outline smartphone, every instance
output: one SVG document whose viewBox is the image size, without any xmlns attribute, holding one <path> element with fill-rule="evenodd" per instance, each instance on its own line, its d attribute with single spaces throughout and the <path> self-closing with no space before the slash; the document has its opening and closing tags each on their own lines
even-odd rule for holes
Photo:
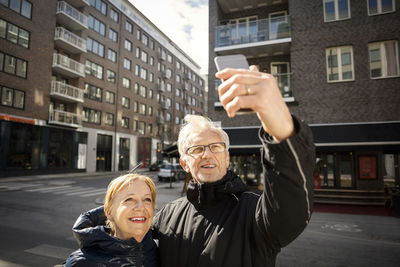
<svg viewBox="0 0 400 267">
<path fill-rule="evenodd" d="M 245 69 L 249 69 L 249 65 L 245 56 L 241 54 L 234 54 L 236 55 L 219 56 L 215 57 L 214 60 L 216 66 L 218 71 L 222 70 L 226 68 Z M 245 114 L 254 113 L 255 112 L 251 109 L 247 108 L 241 108 L 243 109 L 239 109 L 236 113 L 236 115 L 241 115 Z"/>
</svg>

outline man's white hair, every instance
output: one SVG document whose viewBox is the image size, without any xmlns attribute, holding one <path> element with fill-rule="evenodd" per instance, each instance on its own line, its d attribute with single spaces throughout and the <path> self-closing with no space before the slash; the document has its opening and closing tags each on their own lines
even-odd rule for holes
<svg viewBox="0 0 400 267">
<path fill-rule="evenodd" d="M 208 118 L 203 116 L 197 115 L 186 115 L 184 118 L 185 123 L 183 124 L 178 137 L 178 149 L 180 156 L 184 155 L 189 143 L 190 143 L 189 136 L 194 133 L 200 133 L 204 131 L 210 130 L 215 132 L 220 135 L 223 141 L 226 145 L 226 148 L 229 149 L 229 138 L 226 132 L 219 126 Z"/>
</svg>

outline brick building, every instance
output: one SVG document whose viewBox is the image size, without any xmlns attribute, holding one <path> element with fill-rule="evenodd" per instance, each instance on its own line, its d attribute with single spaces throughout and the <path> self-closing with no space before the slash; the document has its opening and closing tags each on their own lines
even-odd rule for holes
<svg viewBox="0 0 400 267">
<path fill-rule="evenodd" d="M 205 81 L 199 76 L 200 67 L 149 20 L 126 0 L 77 0 L 55 1 L 27 0 L 2 0 L 0 5 L 0 169 L 2 174 L 8 175 L 28 170 L 35 172 L 128 170 L 141 161 L 146 165 L 161 159 L 161 149 L 176 140 L 179 125 L 186 114 L 205 114 Z"/>
<path fill-rule="evenodd" d="M 278 81 L 282 94 L 292 113 L 309 123 L 312 129 L 317 149 L 317 170 L 320 177 L 315 179 L 317 188 L 322 188 L 316 195 L 333 191 L 339 192 L 364 191 L 380 191 L 399 183 L 400 123 L 400 72 L 399 67 L 400 1 L 367 0 L 355 1 L 320 0 L 316 1 L 296 0 L 240 1 L 216 0 L 209 2 L 210 13 L 209 22 L 209 85 L 219 85 L 214 75 L 216 71 L 213 60 L 216 55 L 244 54 L 251 65 L 257 65 L 261 71 L 272 73 Z M 220 104 L 215 90 L 209 90 L 208 113 L 213 120 L 220 121 L 231 137 L 232 167 L 239 171 L 245 180 L 257 179 L 260 170 L 256 159 L 260 145 L 257 138 L 258 121 L 255 115 L 242 115 L 229 120 Z M 383 203 L 379 195 L 374 203 Z"/>
</svg>

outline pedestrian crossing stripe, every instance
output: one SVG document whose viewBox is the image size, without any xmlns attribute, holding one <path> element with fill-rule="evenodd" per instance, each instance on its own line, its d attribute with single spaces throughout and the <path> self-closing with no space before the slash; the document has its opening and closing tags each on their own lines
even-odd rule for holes
<svg viewBox="0 0 400 267">
<path fill-rule="evenodd" d="M 99 195 L 103 195 L 106 193 L 106 189 L 104 188 L 85 187 L 79 186 L 75 186 L 67 185 L 44 187 L 44 185 L 36 185 L 36 187 L 35 188 L 21 189 L 28 192 L 47 193 L 49 193 L 61 195 L 62 194 L 67 196 L 71 196 L 88 197 Z"/>
<path fill-rule="evenodd" d="M 26 250 L 23 252 L 27 252 L 36 255 L 50 257 L 58 259 L 65 260 L 73 251 L 73 249 L 70 249 L 62 247 L 55 246 L 47 244 L 42 244 L 40 245 Z"/>
</svg>

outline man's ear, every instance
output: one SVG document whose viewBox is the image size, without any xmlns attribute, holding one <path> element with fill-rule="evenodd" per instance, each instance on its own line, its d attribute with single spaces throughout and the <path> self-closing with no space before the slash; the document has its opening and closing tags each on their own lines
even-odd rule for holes
<svg viewBox="0 0 400 267">
<path fill-rule="evenodd" d="M 190 170 L 188 164 L 187 164 L 185 159 L 183 158 L 185 157 L 180 157 L 180 158 L 179 160 L 182 167 L 185 171 L 185 172 L 190 173 Z"/>
</svg>

